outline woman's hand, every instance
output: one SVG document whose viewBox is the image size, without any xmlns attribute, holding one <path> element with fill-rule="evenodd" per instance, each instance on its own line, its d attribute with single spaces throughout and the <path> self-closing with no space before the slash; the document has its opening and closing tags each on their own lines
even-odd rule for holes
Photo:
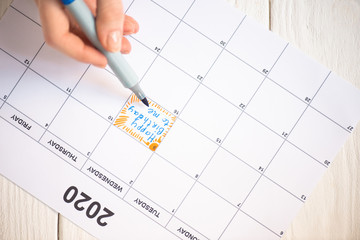
<svg viewBox="0 0 360 240">
<path fill-rule="evenodd" d="M 108 64 L 105 57 L 102 53 L 92 46 L 77 24 L 75 20 L 66 9 L 60 0 L 35 0 L 39 10 L 45 41 L 51 46 L 57 49 L 71 57 L 82 62 L 89 63 L 99 67 L 104 67 Z M 139 26 L 135 20 L 129 16 L 124 15 L 122 1 L 120 0 L 84 0 L 93 14 L 96 18 L 96 29 L 99 41 L 106 50 L 112 52 L 120 51 L 123 53 L 129 53 L 131 49 L 130 42 L 122 35 L 128 35 L 138 32 Z"/>
</svg>

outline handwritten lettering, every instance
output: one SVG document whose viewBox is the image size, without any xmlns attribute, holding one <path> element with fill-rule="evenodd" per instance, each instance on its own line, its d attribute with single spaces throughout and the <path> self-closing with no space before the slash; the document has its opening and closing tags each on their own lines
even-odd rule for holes
<svg viewBox="0 0 360 240">
<path fill-rule="evenodd" d="M 139 100 L 133 95 L 122 110 L 118 118 L 115 120 L 114 125 L 124 130 L 132 136 L 137 139 L 141 142 L 146 145 L 153 151 L 155 151 L 173 124 L 176 118 L 175 116 L 157 104 L 148 99 L 149 103 L 149 107 L 145 108 L 145 107 L 139 104 Z"/>
</svg>

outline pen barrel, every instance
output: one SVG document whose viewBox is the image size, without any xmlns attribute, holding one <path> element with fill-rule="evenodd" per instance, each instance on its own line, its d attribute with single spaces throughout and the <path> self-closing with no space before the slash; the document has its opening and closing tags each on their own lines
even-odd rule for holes
<svg viewBox="0 0 360 240">
<path fill-rule="evenodd" d="M 138 83 L 139 79 L 136 74 L 133 70 L 120 52 L 109 52 L 105 50 L 98 39 L 96 30 L 95 19 L 88 7 L 83 0 L 62 0 L 66 7 L 74 17 L 87 37 L 94 46 L 100 51 L 104 54 L 108 61 L 108 64 L 114 73 L 123 85 L 124 87 L 128 88 L 132 88 Z"/>
</svg>

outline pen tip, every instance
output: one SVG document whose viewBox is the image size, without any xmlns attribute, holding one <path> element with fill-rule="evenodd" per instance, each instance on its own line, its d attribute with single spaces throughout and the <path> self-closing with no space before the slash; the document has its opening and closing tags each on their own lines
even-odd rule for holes
<svg viewBox="0 0 360 240">
<path fill-rule="evenodd" d="M 141 100 L 148 108 L 149 106 L 149 104 L 147 98 L 146 100 L 146 96 L 145 98 Z"/>
</svg>

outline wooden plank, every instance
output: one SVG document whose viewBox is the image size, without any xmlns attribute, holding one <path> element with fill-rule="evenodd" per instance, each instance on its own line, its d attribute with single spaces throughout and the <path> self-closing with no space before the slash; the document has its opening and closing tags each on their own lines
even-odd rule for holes
<svg viewBox="0 0 360 240">
<path fill-rule="evenodd" d="M 308 0 L 304 1 L 292 0 L 271 0 L 271 30 L 278 34 L 327 67 L 360 89 L 360 72 L 358 64 L 360 63 L 360 33 L 359 29 L 360 23 L 360 1 L 351 0 L 347 1 L 337 0 Z M 283 239 L 314 239 L 318 240 L 345 239 L 360 239 L 360 214 L 359 210 L 360 202 L 360 191 L 359 187 L 360 179 L 359 165 L 360 153 L 360 125 L 342 149 L 304 206 Z"/>
<path fill-rule="evenodd" d="M 8 180 L 0 175 L 0 239 L 20 239 L 35 240 L 42 239 L 57 240 L 57 213 Z"/>
<path fill-rule="evenodd" d="M 96 240 L 96 238 L 91 235 L 66 218 L 59 214 L 58 239 L 61 240 L 69 240 L 73 239 L 80 240 Z"/>
<path fill-rule="evenodd" d="M 260 23 L 264 24 L 265 26 L 269 26 L 269 21 L 270 17 L 269 12 L 270 14 L 269 1 L 267 0 L 238 0 L 227 0 L 227 3 L 228 2 L 241 11 L 247 15 L 253 18 Z"/>
</svg>

